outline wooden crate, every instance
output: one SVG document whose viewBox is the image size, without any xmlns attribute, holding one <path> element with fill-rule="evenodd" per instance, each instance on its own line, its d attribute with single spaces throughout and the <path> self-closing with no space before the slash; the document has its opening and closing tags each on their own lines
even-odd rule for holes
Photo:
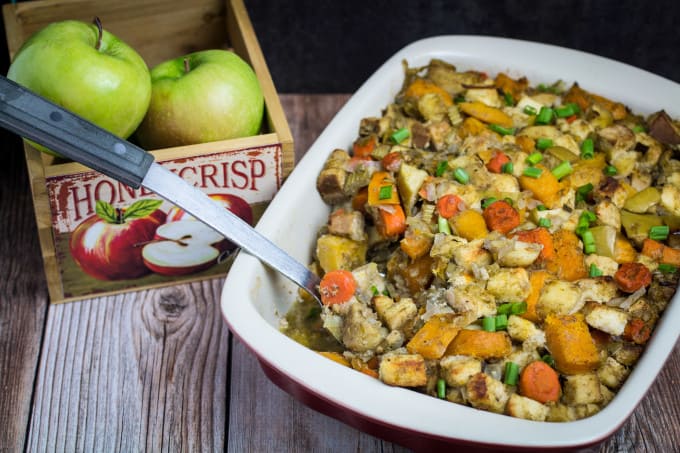
<svg viewBox="0 0 680 453">
<path fill-rule="evenodd" d="M 218 48 L 231 49 L 251 64 L 258 77 L 265 98 L 265 117 L 262 133 L 258 136 L 150 151 L 157 161 L 178 172 L 208 192 L 235 195 L 246 200 L 251 206 L 255 222 L 294 165 L 293 139 L 259 44 L 242 0 L 115 0 L 42 0 L 3 5 L 3 12 L 10 58 L 14 56 L 24 41 L 34 32 L 55 21 L 74 19 L 90 22 L 98 15 L 106 29 L 125 41 L 143 57 L 150 68 L 163 61 L 200 50 Z M 206 270 L 188 275 L 169 277 L 151 273 L 143 277 L 108 281 L 94 278 L 84 273 L 71 257 L 67 243 L 76 224 L 92 214 L 96 196 L 114 204 L 129 203 L 139 198 L 158 198 L 155 194 L 142 190 L 134 191 L 77 163 L 60 161 L 25 144 L 25 152 L 50 299 L 54 303 L 214 277 L 226 274 L 230 262 L 228 258 Z M 165 201 L 162 208 L 168 213 L 173 207 Z"/>
</svg>

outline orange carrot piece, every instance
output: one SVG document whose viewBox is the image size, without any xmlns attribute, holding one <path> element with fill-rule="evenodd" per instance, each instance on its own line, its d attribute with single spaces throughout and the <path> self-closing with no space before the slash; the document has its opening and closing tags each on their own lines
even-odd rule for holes
<svg viewBox="0 0 680 453">
<path fill-rule="evenodd" d="M 365 214 L 366 212 L 365 206 L 368 200 L 368 187 L 364 187 L 360 189 L 352 199 L 352 208 Z"/>
<path fill-rule="evenodd" d="M 461 198 L 454 194 L 444 194 L 437 202 L 436 207 L 439 214 L 440 215 L 445 218 L 448 219 L 452 217 L 457 214 L 460 210 L 463 202 Z"/>
<path fill-rule="evenodd" d="M 398 205 L 390 205 L 383 209 L 379 207 L 378 210 L 378 218 L 376 224 L 379 233 L 385 237 L 393 237 L 402 234 L 406 229 L 406 218 L 402 206 L 397 204 Z"/>
<path fill-rule="evenodd" d="M 625 340 L 633 342 L 637 344 L 643 345 L 647 343 L 651 334 L 651 329 L 642 319 L 638 318 L 634 318 L 629 320 L 624 329 L 623 335 L 622 335 Z"/>
<path fill-rule="evenodd" d="M 552 235 L 546 228 L 540 227 L 534 229 L 517 232 L 514 237 L 523 242 L 537 243 L 543 245 L 543 248 L 540 253 L 537 260 L 539 262 L 553 260 L 555 256 L 555 249 Z"/>
<path fill-rule="evenodd" d="M 614 279 L 619 289 L 625 292 L 632 293 L 643 287 L 648 286 L 652 280 L 652 275 L 648 268 L 644 264 L 632 262 L 633 263 L 623 263 L 619 268 L 614 275 Z"/>
<path fill-rule="evenodd" d="M 398 171 L 403 159 L 402 158 L 402 153 L 398 152 L 391 152 L 385 155 L 381 161 L 382 165 L 386 170 L 395 172 Z"/>
<path fill-rule="evenodd" d="M 374 135 L 368 135 L 370 136 L 360 137 L 354 142 L 353 147 L 353 153 L 354 157 L 370 157 L 375 148 L 377 144 L 377 137 Z"/>
<path fill-rule="evenodd" d="M 433 241 L 432 237 L 424 234 L 411 234 L 407 228 L 404 238 L 400 242 L 400 248 L 413 260 L 420 258 L 430 251 Z"/>
<path fill-rule="evenodd" d="M 488 228 L 491 230 L 506 234 L 513 229 L 520 225 L 520 217 L 518 212 L 507 202 L 503 200 L 492 202 L 483 212 L 483 216 Z"/>
<path fill-rule="evenodd" d="M 486 165 L 487 169 L 493 173 L 502 173 L 502 168 L 505 164 L 510 162 L 510 158 L 506 154 L 501 151 L 497 151 Z"/>
<path fill-rule="evenodd" d="M 399 196 L 397 187 L 395 182 L 388 172 L 382 171 L 378 171 L 372 174 L 368 187 L 368 199 L 367 201 L 369 206 L 389 205 L 399 205 Z"/>
<path fill-rule="evenodd" d="M 357 285 L 353 275 L 350 271 L 338 269 L 329 272 L 325 274 L 320 283 L 319 291 L 321 296 L 322 302 L 325 305 L 341 304 L 350 300 L 356 291 Z"/>
<path fill-rule="evenodd" d="M 351 365 L 349 361 L 341 354 L 337 352 L 323 351 L 319 351 L 318 353 L 323 356 L 335 362 L 345 366 L 350 367 Z"/>
<path fill-rule="evenodd" d="M 546 363 L 541 361 L 534 361 L 527 365 L 523 370 L 520 376 L 519 383 L 519 391 L 521 395 L 532 399 L 542 403 L 553 402 L 557 402 L 560 396 L 561 390 L 558 373 Z"/>
</svg>

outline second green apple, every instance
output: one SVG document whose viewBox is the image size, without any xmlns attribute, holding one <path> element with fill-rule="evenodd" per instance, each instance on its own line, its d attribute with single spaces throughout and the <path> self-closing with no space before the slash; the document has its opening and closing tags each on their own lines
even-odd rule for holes
<svg viewBox="0 0 680 453">
<path fill-rule="evenodd" d="M 145 149 L 154 149 L 194 144 L 256 135 L 260 130 L 264 109 L 263 94 L 256 75 L 251 66 L 233 52 L 222 50 L 205 50 L 159 64 L 151 70 L 152 92 L 149 108 L 135 135 Z"/>
</svg>

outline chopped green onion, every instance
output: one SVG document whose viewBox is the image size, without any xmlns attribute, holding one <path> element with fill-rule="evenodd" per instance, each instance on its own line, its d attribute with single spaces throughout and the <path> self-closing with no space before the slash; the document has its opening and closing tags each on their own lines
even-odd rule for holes
<svg viewBox="0 0 680 453">
<path fill-rule="evenodd" d="M 392 185 L 388 185 L 380 187 L 378 197 L 381 200 L 390 199 L 392 196 L 392 189 L 393 189 Z"/>
<path fill-rule="evenodd" d="M 496 124 L 489 124 L 489 128 L 493 131 L 496 132 L 501 135 L 514 135 L 516 131 L 516 128 L 510 127 L 506 127 Z"/>
<path fill-rule="evenodd" d="M 515 315 L 519 315 L 527 312 L 527 303 L 525 302 L 515 302 L 517 303 L 512 303 L 511 308 L 511 314 Z"/>
<path fill-rule="evenodd" d="M 554 368 L 555 364 L 554 358 L 550 355 L 548 354 L 541 356 L 541 360 L 550 366 Z"/>
<path fill-rule="evenodd" d="M 458 104 L 459 103 L 465 102 L 466 100 L 465 96 L 462 94 L 458 94 L 454 99 L 454 103 Z"/>
<path fill-rule="evenodd" d="M 488 197 L 482 201 L 481 206 L 485 210 L 488 206 L 497 201 L 497 198 L 493 197 Z"/>
<path fill-rule="evenodd" d="M 584 185 L 577 188 L 576 193 L 576 201 L 585 201 L 588 196 L 593 189 L 594 187 L 592 183 L 588 183 Z"/>
<path fill-rule="evenodd" d="M 618 173 L 617 168 L 611 165 L 609 165 L 605 167 L 604 172 L 605 174 L 609 176 L 613 176 L 617 174 Z"/>
<path fill-rule="evenodd" d="M 496 318 L 493 316 L 485 316 L 482 321 L 482 327 L 484 331 L 490 332 L 494 332 L 496 329 Z"/>
<path fill-rule="evenodd" d="M 390 294 L 387 288 L 386 288 L 382 291 L 382 295 L 384 295 L 390 297 Z"/>
<path fill-rule="evenodd" d="M 591 263 L 589 270 L 589 276 L 592 277 L 599 277 L 603 275 L 603 271 L 596 266 L 595 263 Z"/>
<path fill-rule="evenodd" d="M 594 156 L 594 143 L 592 139 L 590 138 L 586 138 L 583 142 L 581 146 L 581 153 L 580 155 L 582 159 L 592 159 Z"/>
<path fill-rule="evenodd" d="M 544 150 L 552 146 L 553 146 L 553 140 L 549 138 L 538 138 L 536 142 L 536 148 L 540 150 Z"/>
<path fill-rule="evenodd" d="M 495 317 L 495 327 L 497 331 L 499 330 L 503 330 L 507 329 L 507 315 L 505 314 L 500 314 Z"/>
<path fill-rule="evenodd" d="M 373 295 L 376 296 L 380 294 L 379 291 L 375 285 L 372 285 L 371 288 L 370 288 Z"/>
<path fill-rule="evenodd" d="M 559 180 L 573 172 L 573 168 L 569 162 L 567 161 L 563 161 L 556 167 L 552 170 L 552 174 Z"/>
<path fill-rule="evenodd" d="M 513 162 L 506 162 L 508 163 L 503 164 L 501 168 L 502 172 L 508 174 L 512 174 L 514 170 L 514 167 Z"/>
<path fill-rule="evenodd" d="M 582 235 L 582 239 L 584 244 L 584 252 L 587 254 L 591 254 L 596 252 L 596 246 L 593 234 L 590 230 L 586 230 Z"/>
<path fill-rule="evenodd" d="M 461 168 L 456 168 L 454 172 L 454 177 L 458 182 L 462 184 L 466 184 L 468 183 L 470 178 L 469 175 L 465 169 Z"/>
<path fill-rule="evenodd" d="M 535 165 L 543 160 L 543 155 L 539 152 L 534 152 L 529 155 L 526 159 L 526 161 L 532 165 Z"/>
<path fill-rule="evenodd" d="M 513 106 L 515 102 L 514 103 L 514 99 L 511 93 L 507 92 L 505 92 L 504 95 L 504 100 L 506 105 L 509 106 Z"/>
<path fill-rule="evenodd" d="M 536 208 L 538 211 L 546 211 L 547 209 L 547 207 L 545 205 L 541 204 L 539 205 L 537 205 Z"/>
<path fill-rule="evenodd" d="M 519 375 L 519 367 L 515 362 L 508 361 L 506 363 L 504 377 L 504 382 L 506 385 L 515 386 L 517 383 Z"/>
<path fill-rule="evenodd" d="M 504 303 L 497 307 L 497 314 L 502 314 L 507 315 L 511 313 L 512 303 Z"/>
<path fill-rule="evenodd" d="M 539 227 L 549 228 L 552 226 L 551 221 L 550 219 L 543 217 L 544 218 L 540 218 L 538 224 Z"/>
<path fill-rule="evenodd" d="M 536 115 L 537 113 L 537 109 L 530 105 L 528 105 L 524 107 L 523 112 L 527 115 Z"/>
<path fill-rule="evenodd" d="M 552 108 L 546 107 L 541 107 L 541 108 L 538 114 L 535 119 L 535 123 L 538 124 L 550 124 L 552 120 L 554 112 Z"/>
<path fill-rule="evenodd" d="M 502 200 L 504 201 L 510 205 L 511 206 L 513 206 L 514 202 L 514 200 L 513 199 L 509 197 L 506 197 Z"/>
<path fill-rule="evenodd" d="M 445 173 L 448 168 L 448 161 L 440 161 L 437 166 L 435 172 L 435 176 L 440 177 Z"/>
<path fill-rule="evenodd" d="M 652 226 L 649 231 L 649 238 L 654 240 L 661 241 L 666 240 L 669 234 L 670 230 L 669 225 L 659 225 L 655 226 Z"/>
<path fill-rule="evenodd" d="M 566 118 L 571 116 L 577 114 L 580 110 L 577 104 L 573 103 L 570 103 L 563 106 L 559 107 L 555 109 L 555 114 L 560 118 Z"/>
<path fill-rule="evenodd" d="M 438 217 L 438 231 L 447 235 L 451 235 L 451 231 L 450 226 L 447 219 L 441 216 L 441 215 L 439 216 Z"/>
<path fill-rule="evenodd" d="M 661 263 L 663 264 L 659 264 L 658 269 L 660 272 L 667 273 L 673 273 L 677 271 L 678 270 L 676 266 L 669 264 Z"/>
<path fill-rule="evenodd" d="M 399 129 L 394 132 L 391 136 L 392 141 L 398 144 L 400 143 L 410 136 L 410 132 L 408 128 L 404 127 Z"/>
<path fill-rule="evenodd" d="M 581 213 L 581 214 L 584 218 L 588 220 L 589 223 L 591 223 L 597 220 L 597 216 L 592 212 L 588 210 L 586 210 Z"/>
<path fill-rule="evenodd" d="M 443 399 L 445 399 L 446 395 L 446 383 L 444 379 L 438 379 L 437 384 L 437 394 L 438 398 Z"/>
<path fill-rule="evenodd" d="M 633 132 L 638 133 L 644 132 L 646 131 L 644 126 L 640 125 L 637 125 L 632 128 Z"/>
<path fill-rule="evenodd" d="M 543 171 L 539 168 L 533 167 L 526 167 L 523 172 L 523 175 L 526 176 L 534 178 L 538 178 L 541 176 L 542 172 Z"/>
</svg>

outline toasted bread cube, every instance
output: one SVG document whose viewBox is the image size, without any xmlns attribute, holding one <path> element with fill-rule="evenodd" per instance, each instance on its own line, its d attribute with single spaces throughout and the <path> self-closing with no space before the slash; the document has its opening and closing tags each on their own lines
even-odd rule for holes
<svg viewBox="0 0 680 453">
<path fill-rule="evenodd" d="M 355 352 L 363 352 L 373 350 L 384 340 L 388 333 L 372 310 L 359 302 L 354 302 L 349 308 L 348 313 L 344 320 L 342 328 L 342 343 L 349 349 Z"/>
<path fill-rule="evenodd" d="M 585 318 L 587 324 L 592 327 L 615 336 L 621 335 L 623 333 L 628 321 L 628 317 L 627 313 L 620 309 L 614 307 L 610 307 L 605 305 L 593 304 L 590 308 L 588 313 Z"/>
<path fill-rule="evenodd" d="M 614 259 L 602 255 L 590 254 L 585 257 L 585 264 L 588 269 L 590 269 L 591 264 L 595 264 L 602 272 L 604 276 L 613 276 L 618 269 L 619 265 Z"/>
<path fill-rule="evenodd" d="M 593 301 L 601 303 L 605 303 L 617 296 L 617 291 L 618 289 L 613 279 L 599 278 L 585 278 L 587 279 L 582 279 L 577 282 L 577 286 L 581 291 L 581 296 L 584 301 Z"/>
<path fill-rule="evenodd" d="M 456 264 L 470 271 L 475 266 L 482 267 L 490 264 L 493 260 L 492 254 L 483 248 L 484 243 L 484 239 L 477 239 L 461 245 L 457 247 L 453 250 L 453 257 Z"/>
<path fill-rule="evenodd" d="M 631 366 L 635 364 L 639 358 L 644 348 L 640 345 L 624 342 L 614 352 L 612 356 L 616 361 L 622 364 L 627 366 Z"/>
<path fill-rule="evenodd" d="M 508 319 L 507 331 L 511 338 L 516 341 L 523 342 L 536 335 L 544 333 L 532 322 L 517 315 L 511 315 Z"/>
<path fill-rule="evenodd" d="M 462 386 L 466 385 L 470 378 L 482 371 L 482 365 L 481 361 L 472 357 L 458 355 L 456 356 L 446 356 L 441 359 L 440 362 L 443 377 L 449 386 Z"/>
<path fill-rule="evenodd" d="M 524 419 L 536 421 L 545 421 L 550 411 L 549 407 L 541 403 L 530 398 L 525 397 L 515 393 L 510 396 L 506 406 L 506 413 L 511 416 Z"/>
<path fill-rule="evenodd" d="M 399 330 L 417 314 L 417 307 L 411 298 L 403 298 L 396 302 L 390 297 L 382 295 L 374 296 L 372 301 L 379 318 L 387 325 L 390 330 Z"/>
<path fill-rule="evenodd" d="M 597 375 L 593 373 L 586 373 L 567 376 L 563 386 L 564 401 L 571 405 L 582 405 L 594 403 L 596 404 L 603 401 L 603 396 L 600 389 L 600 381 Z"/>
<path fill-rule="evenodd" d="M 599 412 L 601 408 L 600 404 L 590 403 L 591 404 L 578 405 L 574 407 L 574 412 L 576 419 L 581 419 L 589 417 Z"/>
<path fill-rule="evenodd" d="M 514 302 L 526 300 L 530 290 L 529 275 L 525 268 L 503 268 L 491 276 L 487 283 L 487 291 L 494 295 L 498 302 Z"/>
<path fill-rule="evenodd" d="M 382 357 L 379 367 L 379 379 L 383 382 L 389 385 L 404 387 L 415 387 L 427 385 L 427 377 L 425 360 L 420 354 L 388 354 Z"/>
<path fill-rule="evenodd" d="M 474 313 L 475 318 L 479 318 L 485 316 L 491 316 L 496 314 L 497 307 L 496 306 L 495 297 L 478 284 L 467 284 L 469 285 L 454 286 L 450 294 L 452 297 L 447 297 L 447 302 L 457 313 L 466 312 Z"/>
<path fill-rule="evenodd" d="M 554 422 L 564 422 L 573 421 L 577 419 L 576 413 L 575 409 L 571 406 L 564 404 L 559 403 L 557 404 L 549 406 L 549 413 L 545 421 Z"/>
<path fill-rule="evenodd" d="M 554 314 L 562 315 L 577 312 L 582 306 L 582 301 L 580 292 L 577 285 L 563 280 L 553 280 L 546 283 L 543 288 L 539 297 L 536 308 L 539 316 L 544 319 L 547 315 Z"/>
<path fill-rule="evenodd" d="M 482 372 L 471 377 L 466 386 L 468 400 L 473 407 L 497 413 L 503 413 L 507 402 L 510 397 L 503 383 Z"/>
<path fill-rule="evenodd" d="M 611 357 L 608 357 L 603 365 L 598 369 L 597 374 L 602 384 L 611 389 L 616 389 L 620 387 L 628 376 L 629 372 L 628 368 L 621 364 Z"/>
</svg>

